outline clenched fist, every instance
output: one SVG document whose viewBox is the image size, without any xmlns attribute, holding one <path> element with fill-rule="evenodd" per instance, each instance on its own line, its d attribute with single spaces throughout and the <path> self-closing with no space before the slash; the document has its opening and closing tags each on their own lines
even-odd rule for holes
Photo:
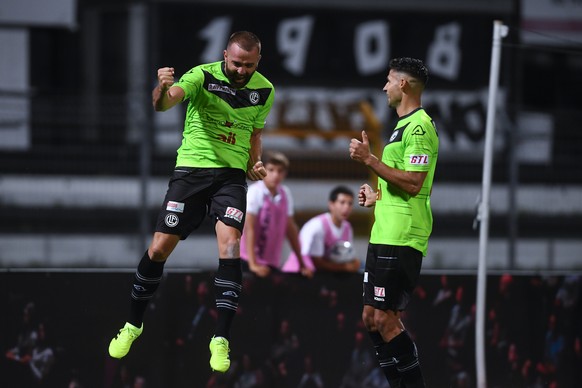
<svg viewBox="0 0 582 388">
<path fill-rule="evenodd" d="M 375 205 L 377 198 L 377 193 L 372 189 L 370 185 L 364 183 L 360 188 L 358 194 L 358 205 L 365 207 L 371 207 Z"/>
<path fill-rule="evenodd" d="M 247 171 L 247 176 L 250 180 L 255 181 L 261 180 L 267 176 L 267 172 L 264 166 L 262 161 L 258 161 L 251 167 L 250 165 Z"/>
<path fill-rule="evenodd" d="M 167 91 L 174 83 L 175 82 L 174 77 L 174 68 L 172 67 L 164 67 L 158 69 L 157 74 L 159 85 L 162 91 Z"/>
</svg>

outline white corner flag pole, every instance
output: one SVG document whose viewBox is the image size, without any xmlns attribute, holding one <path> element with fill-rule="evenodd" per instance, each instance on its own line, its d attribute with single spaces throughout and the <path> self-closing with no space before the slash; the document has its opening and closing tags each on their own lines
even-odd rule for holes
<svg viewBox="0 0 582 388">
<path fill-rule="evenodd" d="M 480 222 L 479 251 L 477 286 L 477 302 L 475 335 L 476 341 L 477 388 L 486 388 L 485 343 L 485 323 L 486 317 L 485 308 L 487 275 L 486 264 L 486 251 L 488 238 L 490 194 L 494 128 L 496 105 L 496 98 L 498 86 L 501 44 L 501 39 L 507 35 L 509 29 L 500 21 L 495 19 L 494 23 L 492 49 L 486 124 L 482 187 L 482 199 L 479 205 L 478 218 Z"/>
</svg>

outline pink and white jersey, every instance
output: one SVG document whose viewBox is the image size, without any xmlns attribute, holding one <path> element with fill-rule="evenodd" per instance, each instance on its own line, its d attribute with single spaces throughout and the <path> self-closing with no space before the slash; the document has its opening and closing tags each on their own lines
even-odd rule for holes
<svg viewBox="0 0 582 388">
<path fill-rule="evenodd" d="M 348 221 L 344 220 L 338 228 L 332 221 L 331 214 L 328 212 L 314 217 L 307 222 L 301 229 L 299 236 L 301 247 L 301 252 L 305 265 L 313 270 L 316 270 L 310 257 L 328 257 L 331 249 L 338 241 L 348 241 L 353 243 L 353 230 L 351 225 Z M 282 269 L 285 272 L 298 272 L 300 268 L 298 259 L 292 251 Z"/>
<path fill-rule="evenodd" d="M 274 267 L 279 269 L 281 260 L 281 254 L 286 235 L 286 229 L 289 217 L 293 217 L 293 203 L 290 191 L 286 186 L 280 185 L 277 189 L 276 195 L 272 196 L 262 180 L 251 185 L 248 190 L 247 199 L 247 214 L 252 214 L 257 216 L 257 221 L 255 224 L 255 229 L 256 243 L 254 247 L 257 263 Z M 248 260 L 246 237 L 243 231 L 240 250 L 242 259 Z"/>
</svg>

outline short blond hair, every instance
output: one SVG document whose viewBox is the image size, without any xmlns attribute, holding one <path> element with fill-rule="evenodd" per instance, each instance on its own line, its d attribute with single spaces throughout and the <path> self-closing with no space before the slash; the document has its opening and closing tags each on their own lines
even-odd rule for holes
<svg viewBox="0 0 582 388">
<path fill-rule="evenodd" d="M 264 163 L 265 165 L 270 164 L 282 166 L 287 170 L 288 170 L 289 166 L 289 160 L 283 153 L 276 151 L 269 151 L 265 153 Z"/>
</svg>

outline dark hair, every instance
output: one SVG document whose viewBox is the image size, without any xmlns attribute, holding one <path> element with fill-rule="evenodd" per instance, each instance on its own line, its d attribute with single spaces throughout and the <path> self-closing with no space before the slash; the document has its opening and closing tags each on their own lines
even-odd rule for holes
<svg viewBox="0 0 582 388">
<path fill-rule="evenodd" d="M 399 72 L 405 73 L 421 81 L 423 85 L 426 85 L 428 81 L 428 70 L 422 61 L 418 59 L 406 57 L 400 58 L 395 58 L 391 60 L 389 64 L 389 68 Z"/>
<path fill-rule="evenodd" d="M 340 194 L 344 194 L 349 196 L 353 198 L 354 196 L 354 192 L 347 187 L 342 185 L 336 187 L 330 192 L 329 199 L 330 202 L 335 202 Z"/>
<path fill-rule="evenodd" d="M 270 151 L 265 153 L 264 164 L 265 165 L 270 164 L 282 166 L 286 169 L 290 168 L 289 167 L 289 161 L 288 159 L 283 153 L 275 151 Z"/>
<path fill-rule="evenodd" d="M 254 33 L 247 31 L 240 31 L 233 33 L 230 37 L 228 41 L 227 47 L 235 43 L 239 46 L 246 51 L 252 51 L 255 47 L 258 48 L 259 54 L 261 51 L 261 43 L 258 37 Z"/>
</svg>

